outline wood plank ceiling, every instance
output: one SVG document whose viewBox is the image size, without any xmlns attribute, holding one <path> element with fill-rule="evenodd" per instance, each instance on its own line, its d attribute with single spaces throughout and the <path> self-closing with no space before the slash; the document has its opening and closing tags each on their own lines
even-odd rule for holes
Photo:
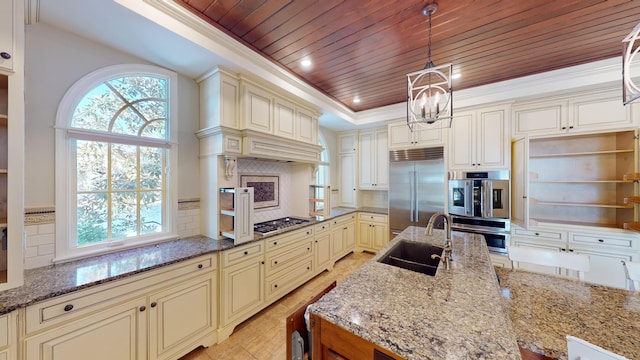
<svg viewBox="0 0 640 360">
<path fill-rule="evenodd" d="M 360 111 L 406 101 L 406 74 L 424 68 L 427 61 L 428 18 L 421 13 L 425 5 L 434 1 L 397 0 L 175 0 L 187 9 L 353 110 Z M 438 0 L 438 9 L 432 18 L 432 61 L 437 65 L 453 62 L 455 72 L 462 76 L 454 81 L 454 99 L 457 90 L 618 56 L 622 50 L 621 41 L 640 20 L 640 0 Z M 299 62 L 308 57 L 313 63 L 307 70 Z M 355 97 L 361 99 L 359 103 L 352 102 Z"/>
</svg>

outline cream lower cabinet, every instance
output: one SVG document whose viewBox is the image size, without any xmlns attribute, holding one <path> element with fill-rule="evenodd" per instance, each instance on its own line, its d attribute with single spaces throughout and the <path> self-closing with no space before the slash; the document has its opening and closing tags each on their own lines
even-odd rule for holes
<svg viewBox="0 0 640 360">
<path fill-rule="evenodd" d="M 584 281 L 596 284 L 619 288 L 628 288 L 627 282 L 621 260 L 634 261 L 640 261 L 640 244 L 637 234 L 621 230 L 608 232 L 588 229 L 584 227 L 576 227 L 569 230 L 541 227 L 525 229 L 512 225 L 512 233 L 511 242 L 512 246 L 530 247 L 554 251 L 563 251 L 580 254 L 584 254 L 590 256 L 590 271 L 585 273 Z M 567 271 L 552 267 L 522 263 L 518 264 L 514 263 L 514 267 L 536 272 L 578 278 L 578 274 L 572 271 Z"/>
<path fill-rule="evenodd" d="M 24 343 L 25 360 L 66 360 L 77 359 L 108 360 L 119 359 L 126 360 L 147 359 L 147 353 L 147 313 L 143 310 L 146 306 L 146 297 L 140 297 L 104 310 L 76 321 L 27 338 Z"/>
<path fill-rule="evenodd" d="M 314 231 L 314 241 L 313 248 L 316 273 L 319 273 L 325 270 L 329 270 L 333 267 L 331 247 L 331 239 L 330 222 L 325 222 L 315 226 Z"/>
<path fill-rule="evenodd" d="M 347 215 L 344 215 L 331 221 L 331 256 L 333 262 L 343 257 L 355 249 L 356 225 L 355 218 L 356 214 L 351 214 Z"/>
<path fill-rule="evenodd" d="M 24 351 L 23 358 L 27 360 L 142 359 L 176 359 L 199 346 L 210 346 L 216 342 L 215 329 L 217 324 L 215 315 L 216 303 L 216 257 L 205 256 L 114 282 L 89 288 L 29 306 L 24 310 L 25 334 L 21 339 Z"/>
<path fill-rule="evenodd" d="M 389 230 L 388 225 L 387 215 L 368 213 L 358 213 L 358 222 L 357 245 L 358 250 L 363 250 L 376 252 L 388 243 Z"/>
<path fill-rule="evenodd" d="M 259 241 L 221 252 L 220 288 L 220 322 L 218 332 L 218 341 L 227 339 L 237 325 L 251 316 L 262 308 L 265 302 L 265 295 L 264 286 L 265 278 L 264 241 Z"/>
<path fill-rule="evenodd" d="M 12 360 L 17 359 L 17 339 L 18 331 L 16 317 L 17 319 L 17 311 L 0 316 L 0 360 Z"/>
</svg>

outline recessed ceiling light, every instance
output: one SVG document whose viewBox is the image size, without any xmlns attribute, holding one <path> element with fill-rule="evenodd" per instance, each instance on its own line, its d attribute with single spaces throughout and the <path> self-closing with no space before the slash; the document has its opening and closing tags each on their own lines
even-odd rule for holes
<svg viewBox="0 0 640 360">
<path fill-rule="evenodd" d="M 301 65 L 304 67 L 310 67 L 311 65 L 311 60 L 307 58 L 306 58 L 302 60 L 301 61 Z"/>
<path fill-rule="evenodd" d="M 457 73 L 452 75 L 452 79 L 457 79 L 461 77 L 461 73 Z"/>
<path fill-rule="evenodd" d="M 354 103 L 360 103 L 360 99 L 359 97 L 355 97 L 353 100 Z"/>
</svg>

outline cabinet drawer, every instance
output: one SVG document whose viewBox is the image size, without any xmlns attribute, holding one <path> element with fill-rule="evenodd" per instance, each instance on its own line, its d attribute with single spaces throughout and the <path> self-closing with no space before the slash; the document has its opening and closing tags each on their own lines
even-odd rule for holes
<svg viewBox="0 0 640 360">
<path fill-rule="evenodd" d="M 622 250 L 629 250 L 633 248 L 633 243 L 632 239 L 619 237 L 621 238 L 606 236 L 599 236 L 596 234 L 586 234 L 572 233 L 569 237 L 569 242 L 573 244 L 580 245 L 588 245 L 605 246 L 614 248 L 618 248 Z"/>
<path fill-rule="evenodd" d="M 351 214 L 347 215 L 344 215 L 331 220 L 331 226 L 341 226 L 345 224 L 355 220 L 355 214 Z"/>
<path fill-rule="evenodd" d="M 301 229 L 293 231 L 289 233 L 264 240 L 266 241 L 266 250 L 268 251 L 285 247 L 286 245 L 291 244 L 311 236 L 313 235 L 313 226 L 308 226 Z"/>
<path fill-rule="evenodd" d="M 516 228 L 514 231 L 514 235 L 519 236 L 524 236 L 534 238 L 539 238 L 547 240 L 564 240 L 565 236 L 566 236 L 564 232 L 559 232 L 543 230 L 544 231 L 527 229 Z"/>
<path fill-rule="evenodd" d="M 192 274 L 198 274 L 215 269 L 217 260 L 211 256 L 207 256 L 158 269 L 146 276 L 133 276 L 127 279 L 115 281 L 83 290 L 76 291 L 66 295 L 56 297 L 27 307 L 25 312 L 26 322 L 26 332 L 31 333 L 58 324 L 76 319 L 122 302 L 155 286 L 166 286 L 172 282 L 182 281 L 183 277 Z"/>
<path fill-rule="evenodd" d="M 317 236 L 320 233 L 331 230 L 330 229 L 330 224 L 332 224 L 328 221 L 325 221 L 325 222 L 318 224 L 314 226 L 314 232 Z"/>
<path fill-rule="evenodd" d="M 302 242 L 298 244 L 294 244 L 284 249 L 267 253 L 266 258 L 266 262 L 267 266 L 266 271 L 266 276 L 269 276 L 285 268 L 304 257 L 312 255 L 312 242 L 309 238 L 309 240 Z"/>
<path fill-rule="evenodd" d="M 301 261 L 287 269 L 287 271 L 281 272 L 279 276 L 274 276 L 270 278 L 267 278 L 266 289 L 267 293 L 266 296 L 268 300 L 279 298 L 285 294 L 299 286 L 313 276 L 313 262 L 311 258 L 307 259 L 308 260 Z"/>
<path fill-rule="evenodd" d="M 362 220 L 372 222 L 381 222 L 386 223 L 387 221 L 387 215 L 380 214 L 366 213 L 359 213 L 359 220 Z"/>
<path fill-rule="evenodd" d="M 264 254 L 264 241 L 259 241 L 232 249 L 223 251 L 221 256 L 222 266 L 227 267 L 241 262 L 245 260 L 260 256 Z"/>
</svg>

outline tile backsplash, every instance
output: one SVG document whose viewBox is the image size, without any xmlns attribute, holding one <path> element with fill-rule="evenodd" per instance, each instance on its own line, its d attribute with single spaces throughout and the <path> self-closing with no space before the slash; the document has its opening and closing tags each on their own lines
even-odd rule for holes
<svg viewBox="0 0 640 360">
<path fill-rule="evenodd" d="M 238 180 L 243 175 L 274 175 L 279 176 L 279 205 L 275 207 L 254 210 L 254 223 L 266 221 L 287 216 L 291 216 L 291 192 L 286 190 L 291 189 L 291 168 L 288 163 L 264 160 L 238 159 L 237 166 Z M 240 187 L 242 185 L 236 184 Z"/>
</svg>

